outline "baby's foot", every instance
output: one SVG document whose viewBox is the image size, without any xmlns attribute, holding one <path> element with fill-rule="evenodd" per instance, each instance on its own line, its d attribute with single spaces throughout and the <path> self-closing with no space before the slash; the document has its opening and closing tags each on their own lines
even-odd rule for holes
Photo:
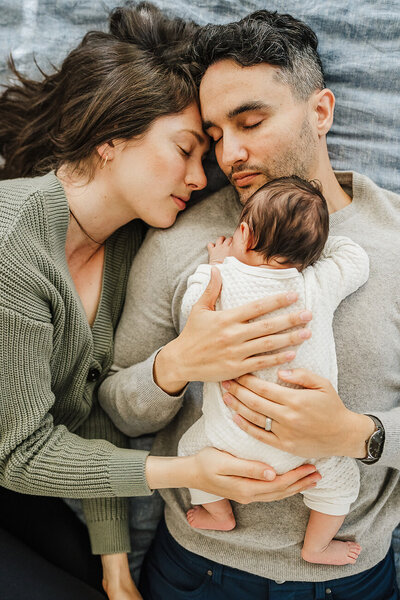
<svg viewBox="0 0 400 600">
<path fill-rule="evenodd" d="M 311 550 L 303 547 L 302 552 L 302 558 L 308 562 L 321 564 L 342 565 L 355 563 L 361 551 L 361 546 L 355 542 L 347 541 L 349 542 L 344 542 L 336 540 L 332 540 L 324 550 Z"/>
<path fill-rule="evenodd" d="M 210 514 L 204 507 L 199 505 L 192 508 L 187 512 L 187 520 L 190 526 L 194 528 L 227 531 L 231 530 L 235 527 L 236 523 L 233 513 L 229 513 L 218 519 Z"/>
</svg>

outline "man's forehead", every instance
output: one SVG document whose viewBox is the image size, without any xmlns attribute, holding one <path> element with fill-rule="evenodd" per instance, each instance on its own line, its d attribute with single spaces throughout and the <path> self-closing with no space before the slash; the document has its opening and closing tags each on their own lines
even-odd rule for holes
<svg viewBox="0 0 400 600">
<path fill-rule="evenodd" d="M 214 85 L 219 81 L 224 85 L 228 84 L 240 86 L 242 81 L 263 80 L 267 81 L 274 77 L 275 74 L 280 71 L 280 67 L 266 63 L 260 63 L 248 66 L 244 66 L 231 59 L 222 59 L 210 65 L 205 72 L 200 84 L 200 90 L 209 84 Z"/>
<path fill-rule="evenodd" d="M 212 115 L 208 116 L 208 112 L 223 111 L 227 117 L 244 112 L 243 107 L 254 105 L 271 105 L 274 101 L 274 95 L 282 85 L 275 76 L 278 68 L 272 65 L 265 63 L 244 67 L 232 60 L 224 59 L 210 66 L 205 73 L 200 85 L 200 100 L 203 120 L 212 120 Z"/>
</svg>

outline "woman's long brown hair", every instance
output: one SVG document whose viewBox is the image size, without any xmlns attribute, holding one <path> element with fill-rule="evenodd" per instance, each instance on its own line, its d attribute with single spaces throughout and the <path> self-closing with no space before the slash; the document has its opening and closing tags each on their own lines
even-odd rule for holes
<svg viewBox="0 0 400 600">
<path fill-rule="evenodd" d="M 40 70 L 42 80 L 36 81 L 26 78 L 17 70 L 11 56 L 9 64 L 18 81 L 13 85 L 8 86 L 0 97 L 0 153 L 5 163 L 0 169 L 0 179 L 31 176 L 44 173 L 65 163 L 87 170 L 90 177 L 93 172 L 93 157 L 95 148 L 103 143 L 119 138 L 129 139 L 144 134 L 156 118 L 181 111 L 197 99 L 197 90 L 184 56 L 197 26 L 179 19 L 168 19 L 155 6 L 143 1 L 137 7 L 131 6 L 114 9 L 110 16 L 110 33 L 94 31 L 87 33 L 78 47 L 71 51 L 58 70 L 49 75 Z"/>
</svg>

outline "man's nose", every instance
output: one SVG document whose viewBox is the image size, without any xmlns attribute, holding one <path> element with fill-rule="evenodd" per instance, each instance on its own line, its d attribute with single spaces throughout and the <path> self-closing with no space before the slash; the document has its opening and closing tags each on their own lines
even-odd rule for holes
<svg viewBox="0 0 400 600">
<path fill-rule="evenodd" d="M 228 134 L 223 137 L 221 141 L 222 146 L 221 153 L 221 160 L 224 166 L 228 167 L 232 167 L 238 164 L 245 162 L 248 158 L 248 153 L 246 147 L 243 143 L 239 136 Z"/>
</svg>

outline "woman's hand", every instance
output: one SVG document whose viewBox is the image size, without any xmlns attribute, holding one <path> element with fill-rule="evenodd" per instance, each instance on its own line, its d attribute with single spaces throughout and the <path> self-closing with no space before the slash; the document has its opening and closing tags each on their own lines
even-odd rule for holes
<svg viewBox="0 0 400 600">
<path fill-rule="evenodd" d="M 302 389 L 290 388 L 262 380 L 252 375 L 245 375 L 234 381 L 223 382 L 223 386 L 226 390 L 223 401 L 237 413 L 233 419 L 241 428 L 257 439 L 277 448 L 300 456 L 317 458 L 337 455 L 361 458 L 366 455 L 366 441 L 376 428 L 370 417 L 350 411 L 345 406 L 329 381 L 305 369 L 279 371 L 280 378 L 284 381 L 302 386 Z M 272 419 L 271 431 L 265 431 L 266 417 Z"/>
<path fill-rule="evenodd" d="M 221 289 L 221 276 L 218 269 L 213 268 L 210 282 L 201 298 L 193 307 L 185 327 L 179 336 L 164 347 L 157 355 L 154 366 L 154 377 L 157 385 L 170 394 L 176 393 L 184 387 L 188 381 L 216 381 L 233 378 L 248 373 L 291 361 L 296 356 L 294 351 L 281 351 L 286 347 L 298 345 L 311 336 L 309 329 L 286 330 L 305 325 L 312 317 L 310 311 L 300 311 L 276 317 L 268 318 L 249 323 L 249 321 L 290 305 L 297 300 L 297 295 L 293 293 L 276 295 L 257 300 L 237 308 L 220 311 L 215 311 L 215 304 Z"/>
<path fill-rule="evenodd" d="M 193 487 L 233 500 L 242 504 L 247 504 L 253 502 L 269 502 L 279 500 L 296 494 L 310 488 L 314 487 L 321 477 L 313 465 L 304 465 L 282 475 L 276 475 L 270 467 L 261 462 L 244 460 L 213 448 L 205 448 L 194 457 L 197 465 L 196 476 Z"/>
<path fill-rule="evenodd" d="M 193 456 L 181 457 L 164 457 L 148 456 L 146 463 L 146 477 L 149 487 L 153 489 L 185 487 L 199 489 L 245 504 L 257 501 L 275 501 L 298 493 L 314 486 L 321 478 L 314 465 L 304 465 L 282 475 L 276 475 L 272 468 L 262 462 L 246 460 L 235 457 L 228 453 L 208 447 Z"/>
<path fill-rule="evenodd" d="M 117 554 L 109 554 L 101 556 L 103 571 L 103 587 L 108 596 L 109 600 L 143 600 L 132 579 L 129 568 L 127 554 L 123 553 Z"/>
</svg>

